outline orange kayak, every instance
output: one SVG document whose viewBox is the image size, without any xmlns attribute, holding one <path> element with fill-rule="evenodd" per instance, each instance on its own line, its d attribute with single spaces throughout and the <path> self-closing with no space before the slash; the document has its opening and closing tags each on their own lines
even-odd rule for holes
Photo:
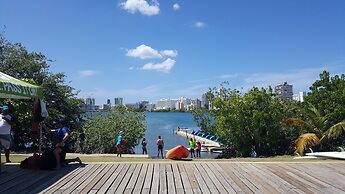
<svg viewBox="0 0 345 194">
<path fill-rule="evenodd" d="M 166 155 L 166 158 L 171 159 L 178 159 L 187 158 L 189 156 L 189 152 L 188 149 L 181 145 L 177 146 L 169 150 Z"/>
</svg>

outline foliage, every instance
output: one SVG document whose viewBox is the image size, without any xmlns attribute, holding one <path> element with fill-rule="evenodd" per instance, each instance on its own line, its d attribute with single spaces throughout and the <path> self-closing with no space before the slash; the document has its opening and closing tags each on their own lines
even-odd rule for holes
<svg viewBox="0 0 345 194">
<path fill-rule="evenodd" d="M 344 133 L 345 129 L 345 120 L 334 125 L 328 128 L 328 121 L 329 115 L 322 116 L 319 110 L 316 109 L 312 104 L 308 103 L 304 103 L 303 106 L 299 106 L 299 114 L 296 115 L 300 118 L 291 118 L 287 119 L 285 123 L 290 126 L 297 128 L 300 128 L 302 133 L 296 141 L 296 148 L 295 153 L 302 154 L 307 149 L 322 143 L 326 143 L 331 140 L 340 136 Z M 327 146 L 326 149 L 330 149 Z"/>
<path fill-rule="evenodd" d="M 70 128 L 74 130 L 81 130 L 81 124 L 79 121 L 79 116 L 83 111 L 78 107 L 82 102 L 81 100 L 76 98 L 77 92 L 70 86 L 66 82 L 66 76 L 62 73 L 51 73 L 49 70 L 51 61 L 46 58 L 44 54 L 35 52 L 29 52 L 21 43 L 12 43 L 6 40 L 4 36 L 0 34 L 0 71 L 14 77 L 43 87 L 44 96 L 49 114 L 48 123 L 55 121 L 63 114 L 68 119 Z M 19 148 L 23 148 L 23 143 L 30 141 L 30 136 L 32 116 L 31 115 L 33 103 L 33 99 L 29 100 L 3 99 L 2 104 L 9 104 L 12 112 L 16 118 L 17 122 L 17 126 L 13 128 L 15 135 L 15 143 Z"/>
<path fill-rule="evenodd" d="M 209 96 L 212 97 L 210 114 L 211 114 L 215 121 L 215 125 L 214 130 L 215 134 L 221 138 L 224 145 L 232 155 L 241 156 L 249 156 L 253 148 L 260 155 L 272 155 L 289 153 L 292 142 L 298 135 L 293 128 L 285 127 L 283 126 L 281 121 L 288 115 L 289 104 L 276 98 L 271 88 L 267 89 L 254 87 L 248 92 L 243 95 L 237 90 L 233 90 L 226 87 L 227 83 L 223 83 L 220 88 L 214 88 Z M 200 119 L 200 114 L 194 114 L 196 120 Z"/>
<path fill-rule="evenodd" d="M 144 135 L 146 129 L 144 123 L 145 119 L 145 115 L 141 112 L 137 112 L 129 110 L 124 107 L 118 107 L 117 109 L 111 110 L 109 114 L 100 114 L 95 116 L 87 121 L 84 126 L 84 130 L 86 135 L 86 146 L 88 150 L 92 151 L 92 153 L 116 153 L 116 142 L 118 134 L 121 130 L 125 133 L 123 135 L 126 140 L 126 144 L 124 148 L 124 153 L 132 153 L 135 146 L 138 145 L 139 141 Z"/>
<path fill-rule="evenodd" d="M 215 129 L 215 126 L 214 119 L 210 113 L 209 113 L 208 109 L 204 108 L 200 108 L 198 109 L 194 109 L 192 112 L 194 119 L 195 122 L 198 127 L 200 127 L 201 130 L 207 133 L 213 134 Z"/>
</svg>

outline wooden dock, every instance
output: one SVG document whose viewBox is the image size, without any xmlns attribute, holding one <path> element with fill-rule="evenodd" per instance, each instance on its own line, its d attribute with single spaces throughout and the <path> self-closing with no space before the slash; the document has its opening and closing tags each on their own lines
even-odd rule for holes
<svg viewBox="0 0 345 194">
<path fill-rule="evenodd" d="M 0 175 L 0 193 L 107 193 L 175 193 L 179 194 L 184 193 L 289 193 L 345 193 L 345 162 L 332 162 L 278 163 L 223 162 L 188 161 L 184 162 L 165 161 L 163 162 L 123 163 L 93 164 L 87 164 L 83 166 L 71 165 L 56 171 L 42 171 L 26 170 L 20 169 L 18 165 L 5 165 L 3 171 Z"/>
</svg>

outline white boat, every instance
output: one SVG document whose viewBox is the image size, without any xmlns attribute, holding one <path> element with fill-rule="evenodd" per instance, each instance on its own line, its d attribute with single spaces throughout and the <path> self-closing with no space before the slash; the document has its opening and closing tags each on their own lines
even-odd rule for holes
<svg viewBox="0 0 345 194">
<path fill-rule="evenodd" d="M 345 159 L 345 152 L 315 152 L 313 153 L 308 153 L 305 155 L 309 156 L 320 157 L 328 158 L 341 159 Z"/>
</svg>

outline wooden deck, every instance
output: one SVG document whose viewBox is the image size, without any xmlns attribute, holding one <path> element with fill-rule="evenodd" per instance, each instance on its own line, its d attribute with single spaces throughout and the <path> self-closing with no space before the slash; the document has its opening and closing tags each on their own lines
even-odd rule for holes
<svg viewBox="0 0 345 194">
<path fill-rule="evenodd" d="M 160 163 L 156 162 L 134 163 L 90 164 L 84 166 L 72 165 L 57 171 L 41 171 L 25 170 L 19 169 L 18 165 L 5 165 L 3 171 L 0 175 L 0 193 L 118 193 L 207 193 L 323 193 L 345 193 L 345 162 L 317 163 L 256 163 L 226 162 L 166 162 Z"/>
</svg>

